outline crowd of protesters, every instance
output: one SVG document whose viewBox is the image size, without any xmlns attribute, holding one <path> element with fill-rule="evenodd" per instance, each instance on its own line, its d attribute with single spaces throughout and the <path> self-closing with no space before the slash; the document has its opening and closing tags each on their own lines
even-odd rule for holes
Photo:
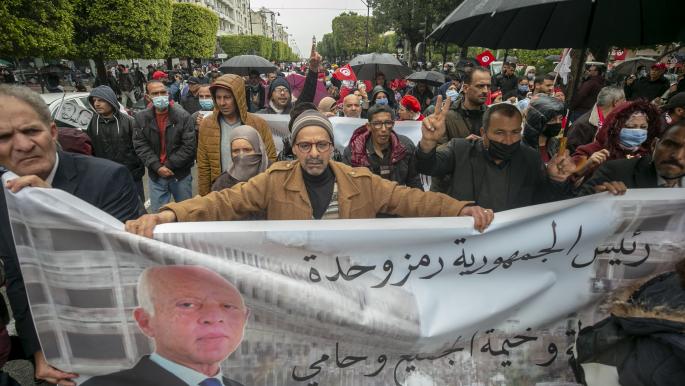
<svg viewBox="0 0 685 386">
<path fill-rule="evenodd" d="M 624 87 L 606 85 L 604 68 L 590 65 L 578 90 L 567 101 L 556 74 L 536 74 L 533 67 L 518 77 L 515 64 L 504 63 L 502 73 L 492 77 L 490 70 L 467 62 L 446 72 L 447 81 L 439 87 L 376 75 L 373 81 L 338 80 L 313 49 L 309 63 L 288 69 L 305 76 L 303 90 L 294 98 L 293 86 L 281 72 L 243 76 L 221 73 L 217 67 L 200 67 L 190 70 L 118 65 L 108 69 L 107 80 L 90 91 L 88 100 L 95 113 L 85 132 L 92 143 L 91 156 L 73 154 L 57 142 L 58 130 L 40 97 L 25 87 L 0 85 L 0 166 L 20 176 L 5 187 L 14 193 L 28 186 L 61 188 L 124 221 L 128 231 L 150 237 L 156 225 L 174 221 L 367 218 L 374 217 L 464 216 L 472 218 L 476 230 L 483 232 L 500 211 L 606 191 L 619 195 L 632 188 L 682 188 L 685 177 L 685 94 L 683 80 L 673 86 L 663 77 L 665 66 L 656 62 L 644 76 L 627 78 Z M 67 385 L 74 376 L 47 365 L 35 332 L 9 229 L 7 209 L 0 208 L 2 231 L 0 249 L 7 275 L 7 291 L 19 335 L 20 356 L 35 361 L 37 378 Z M 363 118 L 342 153 L 335 147 L 332 117 Z M 290 132 L 278 154 L 265 114 L 286 114 Z M 422 139 L 417 143 L 393 130 L 397 121 L 420 121 Z M 145 106 L 132 116 L 118 106 L 135 105 L 141 99 Z M 325 85 L 327 96 L 314 103 L 320 81 Z M 147 171 L 148 198 L 142 186 Z M 422 176 L 432 178 L 427 192 Z M 197 181 L 193 181 L 191 168 L 197 167 Z M 193 185 L 200 194 L 193 198 Z"/>
</svg>

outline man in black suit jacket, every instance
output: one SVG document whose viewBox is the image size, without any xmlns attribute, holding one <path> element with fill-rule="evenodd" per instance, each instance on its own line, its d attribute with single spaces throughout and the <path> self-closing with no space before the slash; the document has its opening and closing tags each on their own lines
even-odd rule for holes
<svg viewBox="0 0 685 386">
<path fill-rule="evenodd" d="M 62 189 L 107 212 L 121 221 L 138 218 L 145 211 L 137 195 L 132 177 L 125 167 L 107 160 L 56 151 L 57 129 L 44 102 L 38 94 L 23 86 L 0 85 L 0 165 L 19 176 L 0 190 L 0 255 L 5 263 L 7 279 L 7 293 L 25 354 L 36 359 L 36 377 L 54 383 L 63 380 L 64 385 L 75 375 L 62 372 L 49 366 L 43 356 L 32 319 L 11 231 L 5 199 L 5 187 L 15 193 L 27 186 Z"/>
<path fill-rule="evenodd" d="M 622 195 L 627 189 L 640 188 L 674 187 L 679 188 L 685 187 L 685 121 L 668 128 L 664 133 L 661 138 L 657 138 L 652 145 L 653 157 L 646 157 L 608 161 L 595 172 L 590 180 L 585 183 L 581 189 L 580 194 L 584 195 L 608 191 L 613 194 Z"/>
<path fill-rule="evenodd" d="M 204 267 L 175 265 L 148 267 L 140 276 L 137 288 L 138 306 L 134 311 L 133 316 L 143 333 L 154 340 L 155 351 L 152 355 L 143 357 L 133 368 L 106 375 L 94 377 L 85 382 L 82 386 L 142 386 L 153 385 L 182 386 L 189 385 L 212 386 L 243 386 L 238 382 L 228 379 L 221 374 L 220 363 L 233 353 L 241 342 L 249 313 L 238 290 L 219 274 Z"/>
</svg>

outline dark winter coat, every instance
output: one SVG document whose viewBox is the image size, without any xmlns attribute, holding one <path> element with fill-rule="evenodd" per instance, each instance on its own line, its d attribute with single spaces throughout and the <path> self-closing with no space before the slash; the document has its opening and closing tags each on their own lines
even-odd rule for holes
<svg viewBox="0 0 685 386">
<path fill-rule="evenodd" d="M 135 129 L 133 142 L 136 153 L 148 169 L 148 175 L 155 181 L 160 178 L 156 171 L 162 166 L 169 168 L 179 180 L 189 175 L 195 159 L 197 142 L 196 138 L 195 123 L 191 119 L 189 114 L 181 107 L 174 104 L 169 104 L 169 113 L 165 135 L 167 159 L 164 165 L 160 162 L 161 145 L 160 140 L 160 132 L 156 121 L 154 107 L 149 107 L 135 115 Z"/>
<path fill-rule="evenodd" d="M 93 89 L 88 98 L 90 105 L 93 106 L 93 96 L 107 101 L 113 107 L 114 111 L 112 117 L 107 119 L 98 114 L 94 114 L 86 130 L 86 132 L 90 138 L 92 143 L 94 156 L 108 159 L 126 166 L 131 173 L 135 180 L 140 180 L 145 173 L 143 164 L 136 153 L 133 145 L 134 123 L 134 119 L 127 114 L 119 111 L 119 104 L 113 91 L 108 86 L 100 86 Z"/>
<path fill-rule="evenodd" d="M 671 386 L 682 385 L 685 378 L 685 289 L 679 274 L 673 271 L 662 274 L 630 288 L 621 294 L 611 308 L 609 317 L 593 326 L 581 330 L 576 342 L 577 359 L 571 363 L 575 365 L 577 374 L 581 374 L 588 386 L 601 386 L 588 374 L 584 374 L 579 364 L 588 363 L 597 363 L 616 368 L 619 384 L 623 386 Z"/>
<path fill-rule="evenodd" d="M 625 85 L 624 88 L 625 95 L 627 100 L 645 99 L 649 101 L 661 96 L 670 88 L 670 82 L 663 76 L 654 81 L 653 81 L 648 77 L 638 79 L 631 85 Z"/>
<path fill-rule="evenodd" d="M 575 112 L 579 112 L 584 113 L 592 109 L 596 102 L 597 96 L 602 88 L 607 84 L 603 76 L 590 76 L 588 79 L 582 82 L 578 90 L 573 97 L 570 104 L 570 109 Z"/>
<path fill-rule="evenodd" d="M 509 173 L 506 198 L 506 202 L 503 207 L 498 207 L 489 201 L 489 197 L 483 197 L 483 192 L 489 189 L 485 163 L 492 162 L 483 146 L 483 141 L 468 141 L 464 139 L 453 139 L 446 144 L 435 149 L 430 153 L 424 153 L 417 146 L 416 155 L 418 172 L 426 175 L 439 176 L 451 175 L 447 192 L 451 197 L 461 200 L 475 201 L 480 206 L 498 211 L 506 210 L 573 197 L 569 183 L 561 183 L 551 180 L 548 176 L 538 152 L 522 143 L 519 151 L 508 162 Z"/>
</svg>

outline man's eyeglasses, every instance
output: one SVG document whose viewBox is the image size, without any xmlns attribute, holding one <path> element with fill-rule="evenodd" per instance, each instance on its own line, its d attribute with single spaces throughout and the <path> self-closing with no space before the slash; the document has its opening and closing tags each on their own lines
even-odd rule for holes
<svg viewBox="0 0 685 386">
<path fill-rule="evenodd" d="M 290 91 L 287 88 L 283 87 L 277 87 L 272 91 L 275 93 L 280 94 L 284 94 Z"/>
<path fill-rule="evenodd" d="M 299 150 L 305 153 L 309 153 L 314 145 L 318 152 L 326 152 L 330 149 L 333 144 L 331 142 L 323 141 L 318 142 L 300 142 L 296 144 Z"/>
<path fill-rule="evenodd" d="M 385 126 L 385 128 L 391 128 L 393 127 L 395 122 L 393 121 L 391 121 L 387 120 L 389 121 L 372 121 L 368 123 L 375 129 L 379 129 L 383 126 Z"/>
</svg>

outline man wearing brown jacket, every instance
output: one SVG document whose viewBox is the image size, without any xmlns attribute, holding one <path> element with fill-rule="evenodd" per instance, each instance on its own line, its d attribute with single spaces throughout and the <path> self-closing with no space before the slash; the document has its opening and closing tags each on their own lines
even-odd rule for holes
<svg viewBox="0 0 685 386">
<path fill-rule="evenodd" d="M 271 132 L 266 122 L 261 118 L 248 112 L 245 91 L 245 84 L 242 77 L 232 74 L 228 74 L 220 77 L 209 87 L 215 106 L 212 114 L 203 119 L 200 125 L 198 137 L 197 160 L 198 182 L 198 191 L 200 195 L 205 195 L 210 192 L 213 181 L 224 171 L 231 166 L 230 144 L 228 140 L 231 130 L 239 126 L 247 125 L 256 129 L 265 145 L 268 157 L 271 162 L 276 161 L 276 151 Z"/>
<path fill-rule="evenodd" d="M 352 219 L 373 218 L 382 213 L 406 217 L 470 216 L 474 218 L 474 227 L 481 232 L 490 224 L 494 216 L 492 211 L 474 205 L 470 202 L 459 201 L 440 193 L 427 192 L 399 185 L 374 174 L 365 168 L 353 168 L 341 163 L 330 160 L 333 148 L 333 126 L 324 115 L 314 110 L 307 110 L 296 119 L 292 127 L 293 149 L 298 161 L 278 162 L 265 172 L 231 188 L 167 206 L 158 214 L 144 216 L 137 220 L 126 222 L 126 231 L 152 238 L 154 227 L 158 224 L 172 222 L 238 220 L 254 213 L 265 212 L 268 220 Z"/>
</svg>

